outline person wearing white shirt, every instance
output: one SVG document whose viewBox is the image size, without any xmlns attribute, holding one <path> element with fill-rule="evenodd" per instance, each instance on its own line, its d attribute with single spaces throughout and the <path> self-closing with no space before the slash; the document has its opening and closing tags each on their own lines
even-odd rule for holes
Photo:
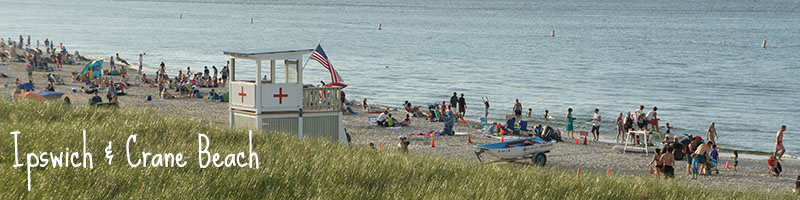
<svg viewBox="0 0 800 200">
<path fill-rule="evenodd" d="M 645 127 L 646 129 L 645 117 L 643 116 L 644 114 L 644 105 L 640 105 L 639 108 L 634 111 L 633 116 L 634 121 L 636 121 L 637 125 L 640 129 L 640 130 L 644 130 Z"/>
<path fill-rule="evenodd" d="M 386 121 L 388 117 L 388 111 L 384 111 L 378 116 L 377 121 L 378 126 L 387 126 Z"/>
<path fill-rule="evenodd" d="M 653 107 L 653 109 L 647 113 L 646 117 L 645 117 L 647 121 L 647 124 L 651 125 L 652 129 L 650 130 L 653 130 L 657 132 L 660 132 L 660 130 L 658 126 L 658 121 L 659 119 L 657 117 L 657 107 Z"/>
<path fill-rule="evenodd" d="M 592 128 L 591 130 L 594 142 L 599 140 L 599 131 L 600 123 L 602 120 L 601 116 L 599 113 L 599 109 L 597 108 L 595 108 L 594 113 L 594 115 L 592 119 Z"/>
</svg>

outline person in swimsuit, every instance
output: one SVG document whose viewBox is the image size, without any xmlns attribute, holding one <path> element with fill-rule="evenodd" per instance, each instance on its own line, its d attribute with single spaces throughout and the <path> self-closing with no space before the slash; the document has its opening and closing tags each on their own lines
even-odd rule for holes
<svg viewBox="0 0 800 200">
<path fill-rule="evenodd" d="M 784 124 L 778 132 L 777 131 L 776 140 L 776 145 L 775 150 L 776 154 L 779 150 L 780 152 L 780 153 L 777 157 L 778 160 L 781 160 L 783 155 L 785 152 L 785 148 L 782 142 L 783 140 L 784 131 L 786 130 L 786 126 Z"/>
<path fill-rule="evenodd" d="M 707 137 L 709 140 L 715 144 L 716 144 L 716 139 L 717 141 L 718 137 L 715 127 L 715 122 L 711 122 L 710 126 L 707 131 Z"/>
<path fill-rule="evenodd" d="M 513 107 L 513 112 L 515 116 L 521 116 L 522 114 L 522 106 L 518 99 L 516 99 Z"/>
<path fill-rule="evenodd" d="M 654 152 L 655 153 L 651 161 L 648 165 L 648 167 L 652 167 L 655 162 L 655 175 L 657 179 L 660 177 L 660 172 L 661 172 L 663 168 L 663 164 L 661 160 L 661 156 L 662 157 L 660 149 L 656 148 Z"/>
<path fill-rule="evenodd" d="M 782 171 L 782 168 L 779 161 L 777 160 L 776 155 L 778 153 L 773 153 L 769 158 L 767 162 L 768 162 L 769 168 L 768 174 L 770 174 L 776 177 L 779 176 Z"/>
<path fill-rule="evenodd" d="M 482 97 L 483 102 L 485 107 L 484 114 L 485 115 L 484 118 L 486 121 L 488 125 L 488 112 L 490 105 L 489 106 L 489 101 L 488 97 Z"/>
<path fill-rule="evenodd" d="M 568 108 L 568 113 L 566 116 L 566 122 L 567 120 L 566 126 L 566 130 L 570 137 L 570 138 L 574 138 L 574 129 L 573 122 L 576 118 L 573 117 L 571 113 L 572 113 L 572 108 Z"/>
<path fill-rule="evenodd" d="M 704 168 L 705 163 L 707 163 L 709 157 L 708 154 L 710 151 L 710 145 L 713 143 L 709 140 L 708 144 L 701 144 L 694 153 L 693 155 L 692 172 L 692 180 L 696 180 L 699 173 L 700 172 L 704 171 L 705 166 Z"/>
<path fill-rule="evenodd" d="M 662 168 L 665 180 L 669 178 L 674 178 L 674 170 L 673 166 L 675 161 L 674 159 L 674 155 L 672 153 L 673 150 L 672 147 L 667 147 L 665 152 L 661 155 L 660 162 L 661 160 L 663 166 Z"/>
</svg>

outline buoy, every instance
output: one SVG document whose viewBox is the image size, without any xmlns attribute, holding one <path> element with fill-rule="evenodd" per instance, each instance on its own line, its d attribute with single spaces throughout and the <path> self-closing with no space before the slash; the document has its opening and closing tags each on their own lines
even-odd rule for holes
<svg viewBox="0 0 800 200">
<path fill-rule="evenodd" d="M 555 37 L 555 31 L 554 28 L 551 32 L 551 37 Z"/>
<path fill-rule="evenodd" d="M 504 135 L 501 135 L 501 142 L 504 142 Z"/>
<path fill-rule="evenodd" d="M 766 46 L 767 40 L 763 40 L 762 44 L 762 48 L 766 48 Z"/>
<path fill-rule="evenodd" d="M 609 169 L 611 168 L 607 169 L 607 175 L 611 175 L 611 170 Z"/>
<path fill-rule="evenodd" d="M 435 138 L 433 135 L 432 138 L 431 147 L 435 147 Z"/>
<path fill-rule="evenodd" d="M 254 19 L 252 17 L 250 23 L 253 24 L 254 23 Z"/>
<path fill-rule="evenodd" d="M 468 135 L 468 143 L 472 143 L 471 139 L 471 135 Z"/>
<path fill-rule="evenodd" d="M 577 173 L 577 177 L 580 177 L 581 173 L 581 168 L 578 168 Z"/>
<path fill-rule="evenodd" d="M 730 168 L 729 161 L 726 161 L 726 168 L 730 169 L 728 168 Z"/>
<path fill-rule="evenodd" d="M 382 24 L 379 24 L 378 30 L 382 30 Z"/>
<path fill-rule="evenodd" d="M 382 148 L 382 144 L 383 143 L 379 144 L 379 150 L 380 150 L 384 149 Z"/>
<path fill-rule="evenodd" d="M 650 174 L 653 174 L 654 172 L 654 170 L 652 166 L 650 169 Z"/>
</svg>

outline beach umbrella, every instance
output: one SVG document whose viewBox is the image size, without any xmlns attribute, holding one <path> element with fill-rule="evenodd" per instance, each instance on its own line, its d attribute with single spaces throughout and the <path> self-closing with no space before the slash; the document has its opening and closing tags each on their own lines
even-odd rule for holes
<svg viewBox="0 0 800 200">
<path fill-rule="evenodd" d="M 16 88 L 21 89 L 25 91 L 29 91 L 33 89 L 34 88 L 34 84 L 32 83 L 25 83 L 23 84 L 18 84 L 16 87 Z"/>
<path fill-rule="evenodd" d="M 53 100 L 60 99 L 64 93 L 63 92 L 45 91 L 40 91 L 38 94 L 44 97 L 49 100 Z"/>
<path fill-rule="evenodd" d="M 14 96 L 16 98 L 24 98 L 37 100 L 46 101 L 48 100 L 43 96 L 37 93 L 33 92 L 23 92 L 25 93 L 21 93 Z"/>
<path fill-rule="evenodd" d="M 104 58 L 98 58 L 88 63 L 81 73 L 82 76 L 88 72 L 91 78 L 93 78 L 97 77 L 101 74 L 103 63 Z"/>
<path fill-rule="evenodd" d="M 335 82 L 337 83 L 331 83 L 323 85 L 323 87 L 339 87 L 346 88 L 348 85 L 345 84 L 340 82 Z"/>
</svg>

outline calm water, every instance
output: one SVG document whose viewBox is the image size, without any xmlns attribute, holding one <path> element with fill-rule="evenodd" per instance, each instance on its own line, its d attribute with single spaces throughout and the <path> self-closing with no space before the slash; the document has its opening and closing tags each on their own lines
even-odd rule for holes
<svg viewBox="0 0 800 200">
<path fill-rule="evenodd" d="M 399 106 L 405 99 L 419 105 L 447 100 L 454 90 L 467 95 L 469 117 L 476 120 L 482 109 L 479 96 L 489 96 L 492 104 L 491 117 L 498 119 L 510 112 L 513 100 L 518 97 L 526 109 L 532 107 L 537 116 L 548 108 L 557 119 L 562 119 L 568 107 L 574 108 L 583 129 L 587 129 L 592 108 L 599 107 L 607 122 L 603 129 L 611 127 L 617 113 L 631 111 L 641 103 L 647 107 L 658 106 L 660 119 L 677 127 L 676 132 L 704 135 L 710 121 L 716 121 L 722 147 L 770 152 L 774 145 L 774 135 L 781 124 L 789 125 L 786 139 L 788 154 L 800 149 L 800 99 L 798 78 L 800 71 L 800 4 L 796 1 L 727 1 L 711 2 L 677 1 L 590 2 L 576 1 L 539 2 L 502 0 L 496 1 L 350 1 L 276 1 L 236 0 L 217 3 L 210 1 L 179 1 L 175 2 L 70 0 L 56 1 L 31 0 L 19 1 L 0 0 L 0 7 L 5 19 L 0 24 L 0 37 L 17 39 L 21 33 L 43 41 L 45 37 L 65 43 L 70 51 L 78 50 L 86 55 L 109 56 L 117 52 L 132 62 L 140 52 L 146 52 L 145 63 L 153 67 L 163 60 L 172 72 L 191 66 L 195 72 L 205 65 L 224 65 L 223 50 L 290 48 L 312 48 L 319 39 L 332 61 L 350 87 L 346 90 L 351 98 L 369 97 L 371 102 Z M 310 62 L 304 74 L 306 83 L 329 82 L 329 77 L 320 65 Z M 759 48 L 766 38 L 769 48 Z M 548 37 L 554 28 L 557 37 Z M 383 30 L 377 31 L 378 24 L 383 24 Z"/>
</svg>

